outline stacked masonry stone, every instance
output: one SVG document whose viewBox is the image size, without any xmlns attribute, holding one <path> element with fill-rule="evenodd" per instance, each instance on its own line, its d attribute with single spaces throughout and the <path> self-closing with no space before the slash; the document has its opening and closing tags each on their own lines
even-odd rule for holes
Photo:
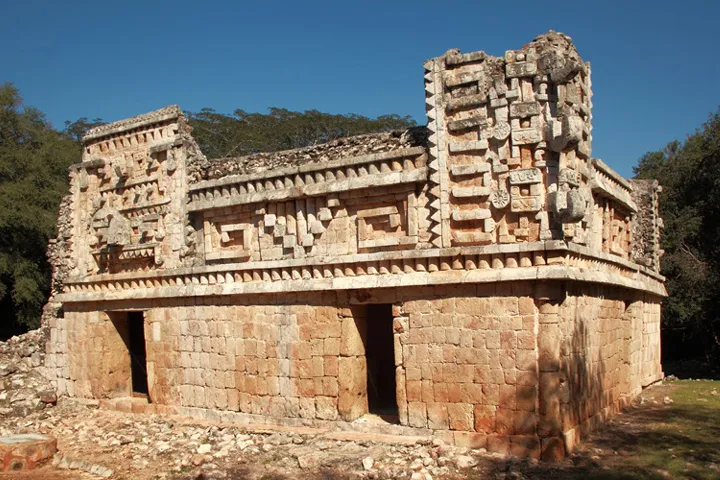
<svg viewBox="0 0 720 480">
<path fill-rule="evenodd" d="M 633 234 L 634 242 L 632 251 L 633 259 L 637 263 L 654 268 L 659 268 L 659 259 L 663 252 L 660 248 L 659 229 L 663 227 L 662 219 L 658 215 L 658 195 L 662 188 L 656 180 L 643 180 L 635 179 L 631 181 L 633 186 L 633 199 L 643 214 L 637 215 L 636 220 L 633 224 Z"/>
<path fill-rule="evenodd" d="M 590 71 L 567 36 L 551 32 L 500 58 L 451 51 L 424 64 L 428 128 L 351 138 L 309 148 L 231 159 L 207 160 L 198 149 L 182 112 L 175 106 L 93 129 L 86 136 L 82 162 L 71 167 L 71 193 L 63 204 L 56 243 L 51 252 L 56 290 L 43 318 L 48 335 L 44 370 L 62 395 L 98 399 L 111 408 L 186 415 L 221 421 L 329 426 L 344 429 L 378 429 L 377 423 L 357 421 L 374 412 L 397 423 L 383 427 L 386 432 L 433 434 L 453 443 L 553 461 L 572 451 L 581 438 L 663 375 L 660 362 L 660 305 L 665 293 L 659 268 L 658 184 L 627 181 L 591 153 Z"/>
</svg>

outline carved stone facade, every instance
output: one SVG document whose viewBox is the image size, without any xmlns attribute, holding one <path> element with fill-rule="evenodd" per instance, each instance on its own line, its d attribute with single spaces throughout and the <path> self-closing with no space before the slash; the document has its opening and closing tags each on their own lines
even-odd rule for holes
<svg viewBox="0 0 720 480">
<path fill-rule="evenodd" d="M 552 31 L 502 58 L 453 50 L 424 64 L 428 128 L 357 137 L 292 151 L 210 160 L 202 155 L 178 106 L 92 129 L 85 137 L 83 161 L 71 168 L 71 193 L 64 203 L 53 255 L 56 288 L 46 320 L 51 334 L 45 366 L 62 395 L 102 399 L 118 405 L 139 391 L 148 395 L 143 408 L 234 421 L 274 421 L 292 425 L 332 423 L 339 428 L 359 428 L 353 421 L 373 410 L 374 395 L 389 385 L 400 431 L 431 432 L 457 443 L 552 460 L 571 450 L 579 438 L 648 385 L 661 379 L 659 321 L 664 279 L 659 273 L 658 184 L 629 183 L 592 154 L 590 66 L 582 61 L 568 37 Z M 382 361 L 378 339 L 386 334 L 390 358 Z"/>
</svg>

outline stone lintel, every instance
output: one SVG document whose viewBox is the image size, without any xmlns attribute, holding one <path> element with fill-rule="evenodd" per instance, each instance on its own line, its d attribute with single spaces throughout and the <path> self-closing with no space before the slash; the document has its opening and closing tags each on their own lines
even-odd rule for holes
<svg viewBox="0 0 720 480">
<path fill-rule="evenodd" d="M 70 165 L 69 169 L 72 173 L 83 169 L 87 169 L 105 167 L 106 163 L 105 159 L 99 158 L 93 158 L 93 159 Z"/>
<path fill-rule="evenodd" d="M 161 151 L 168 150 L 177 147 L 182 146 L 183 142 L 182 138 L 175 138 L 174 140 L 168 141 L 163 141 L 151 144 L 150 145 L 148 151 L 151 154 Z"/>
<path fill-rule="evenodd" d="M 445 58 L 445 62 L 447 66 L 454 65 L 461 65 L 466 63 L 475 62 L 480 62 L 485 60 L 489 56 L 483 51 L 476 51 L 463 54 L 458 53 L 453 55 L 447 55 Z"/>
<path fill-rule="evenodd" d="M 638 211 L 637 205 L 635 203 L 628 192 L 619 186 L 603 179 L 601 175 L 594 175 L 596 176 L 587 183 L 593 192 L 606 196 L 622 205 L 630 211 L 630 213 L 634 213 Z"/>
</svg>

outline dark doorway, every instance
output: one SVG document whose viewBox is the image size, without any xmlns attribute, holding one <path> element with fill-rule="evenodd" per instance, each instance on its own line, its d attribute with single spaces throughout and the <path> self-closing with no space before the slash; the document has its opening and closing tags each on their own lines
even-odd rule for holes
<svg viewBox="0 0 720 480">
<path fill-rule="evenodd" d="M 127 313 L 129 340 L 127 343 L 131 361 L 131 367 L 132 389 L 133 394 L 148 395 L 148 388 L 146 362 L 146 350 L 144 324 L 144 316 L 143 312 L 136 311 Z"/>
<path fill-rule="evenodd" d="M 393 416 L 398 414 L 396 394 L 395 364 L 393 330 L 392 305 L 387 304 L 367 305 L 367 321 L 366 346 L 368 407 L 370 413 Z"/>
</svg>

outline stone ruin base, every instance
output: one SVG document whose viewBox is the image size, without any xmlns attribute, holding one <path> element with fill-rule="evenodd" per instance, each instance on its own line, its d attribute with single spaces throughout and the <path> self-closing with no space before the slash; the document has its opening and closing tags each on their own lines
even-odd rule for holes
<svg viewBox="0 0 720 480">
<path fill-rule="evenodd" d="M 373 411 L 372 383 L 387 382 L 388 371 L 395 383 L 389 397 L 397 405 L 395 425 L 385 425 L 383 432 L 438 437 L 451 444 L 554 461 L 573 451 L 578 441 L 638 394 L 644 387 L 662 379 L 659 338 L 660 309 L 658 297 L 640 291 L 576 282 L 526 282 L 291 294 L 275 296 L 170 299 L 131 303 L 132 313 L 145 331 L 147 395 L 139 394 L 126 335 L 130 304 L 74 304 L 52 325 L 47 367 L 59 373 L 58 394 L 100 400 L 102 405 L 126 411 L 179 415 L 228 423 L 278 424 L 292 426 L 320 426 L 339 429 L 374 428 L 355 421 Z M 388 330 L 380 329 L 377 308 L 387 316 Z M 375 349 L 388 348 L 380 369 Z M 389 343 L 381 347 L 376 340 L 387 333 Z"/>
<path fill-rule="evenodd" d="M 215 424 L 245 427 L 260 431 L 267 427 L 271 432 L 281 427 L 290 432 L 306 433 L 310 431 L 334 431 L 337 439 L 359 439 L 390 443 L 398 443 L 400 439 L 405 439 L 411 444 L 418 441 L 428 443 L 434 441 L 471 449 L 486 449 L 489 453 L 493 453 L 521 458 L 532 458 L 552 462 L 562 460 L 566 454 L 574 451 L 580 442 L 609 419 L 630 406 L 635 397 L 625 396 L 615 405 L 604 409 L 591 417 L 581 425 L 566 432 L 562 438 L 542 438 L 532 435 L 518 435 L 480 434 L 476 432 L 467 432 L 408 427 L 380 421 L 373 419 L 367 422 L 354 422 L 315 420 L 302 420 L 290 418 L 274 418 L 265 416 L 200 408 L 171 406 L 148 403 L 146 399 L 132 398 L 107 399 L 90 402 L 102 409 L 127 413 L 160 415 L 168 417 L 178 417 Z"/>
</svg>

